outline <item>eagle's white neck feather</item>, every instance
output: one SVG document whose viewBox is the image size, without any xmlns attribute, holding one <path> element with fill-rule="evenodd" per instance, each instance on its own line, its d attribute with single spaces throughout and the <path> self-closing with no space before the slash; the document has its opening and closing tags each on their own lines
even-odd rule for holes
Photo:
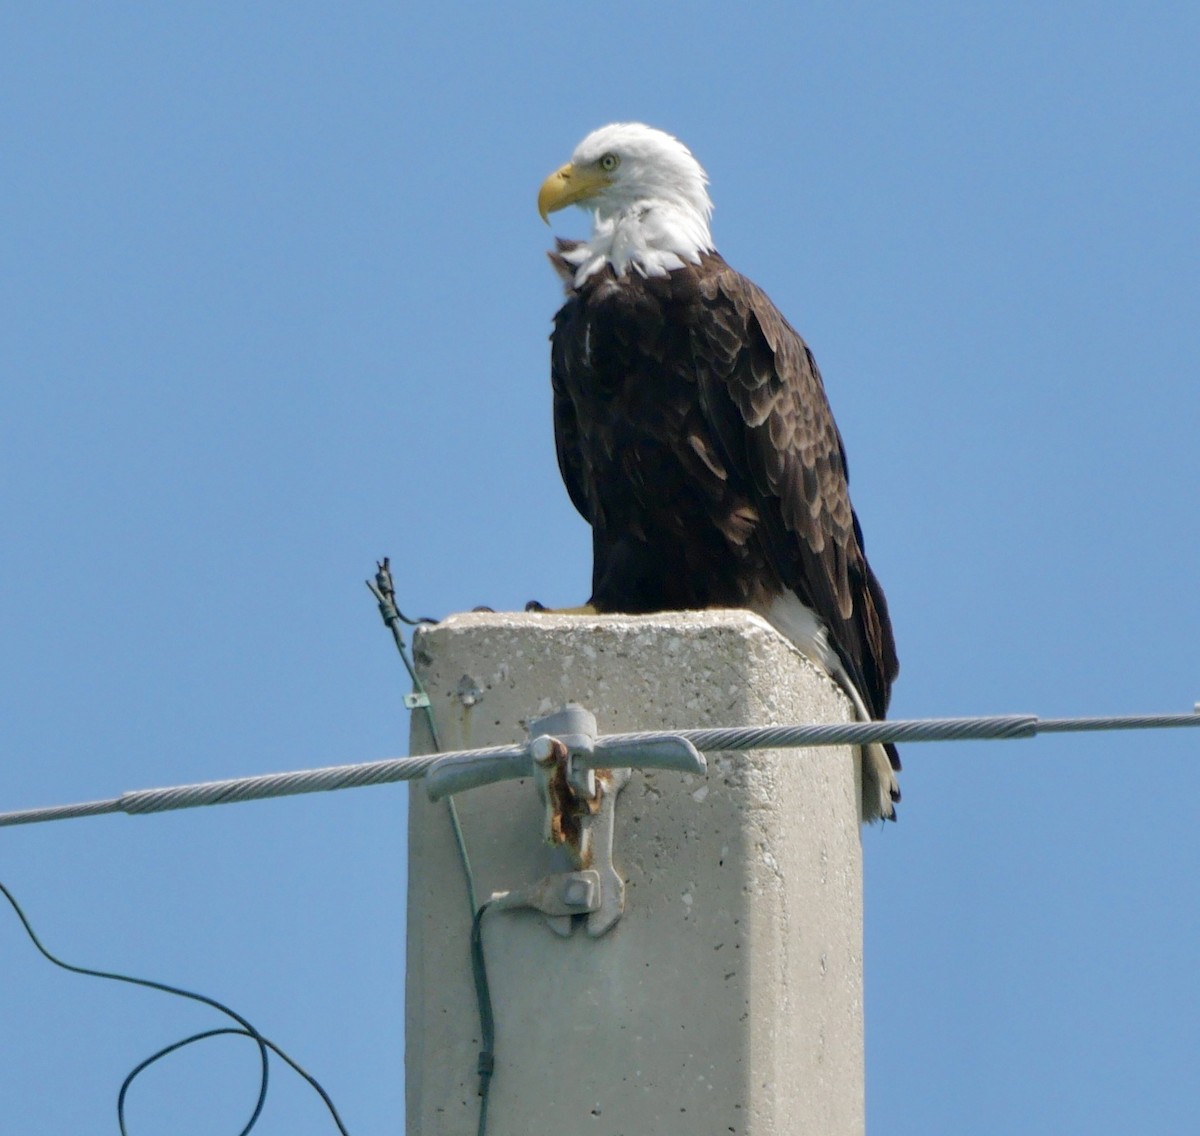
<svg viewBox="0 0 1200 1136">
<path fill-rule="evenodd" d="M 632 269 L 644 276 L 661 276 L 688 263 L 698 264 L 702 253 L 714 249 L 707 222 L 702 215 L 661 202 L 644 202 L 632 207 L 627 211 L 607 218 L 595 213 L 592 237 L 564 255 L 576 267 L 575 284 L 579 287 L 588 277 L 610 264 L 619 278 Z"/>
<path fill-rule="evenodd" d="M 713 206 L 706 189 L 707 175 L 684 145 L 668 134 L 640 124 L 612 124 L 591 133 L 576 149 L 572 161 L 583 166 L 610 152 L 619 156 L 621 162 L 610 185 L 588 203 L 593 210 L 593 230 L 590 238 L 565 256 L 576 269 L 575 286 L 609 264 L 620 278 L 632 269 L 644 276 L 661 276 L 688 263 L 699 264 L 702 253 L 714 250 L 709 221 Z"/>
</svg>

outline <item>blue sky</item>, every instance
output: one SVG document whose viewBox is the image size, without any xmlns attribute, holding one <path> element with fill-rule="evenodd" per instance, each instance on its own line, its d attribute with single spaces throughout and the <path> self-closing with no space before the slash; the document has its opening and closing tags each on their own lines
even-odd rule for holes
<svg viewBox="0 0 1200 1136">
<path fill-rule="evenodd" d="M 558 481 L 550 429 L 546 334 L 559 296 L 533 200 L 541 180 L 597 124 L 639 118 L 683 137 L 710 171 L 718 248 L 770 293 L 816 352 L 849 452 L 855 501 L 894 616 L 903 666 L 892 709 L 902 717 L 1022 711 L 1046 716 L 1188 710 L 1200 695 L 1200 393 L 1194 369 L 1200 354 L 1200 9 L 1188 4 L 884 4 L 104 5 L 43 3 L 0 12 L 0 209 L 6 234 L 0 264 L 0 809 L 109 797 L 122 790 L 394 755 L 405 750 L 404 677 L 361 581 L 390 554 L 403 604 L 422 613 L 580 601 L 589 582 L 589 539 Z M 1198 845 L 1192 832 L 1199 736 L 1184 732 L 907 748 L 901 823 L 866 834 L 868 1111 L 872 1134 L 1190 1132 L 1200 1035 Z M 187 984 L 230 1002 L 325 1081 L 355 1135 L 396 1131 L 402 1109 L 405 789 L 393 787 L 148 818 L 113 817 L 0 832 L 0 879 L 16 891 L 49 946 L 71 961 Z M 197 1007 L 52 971 L 0 912 L 0 1090 L 8 1128 L 28 1135 L 107 1131 L 120 1078 L 155 1047 L 218 1022 Z M 236 1132 L 253 1098 L 253 1057 L 231 1042 L 186 1052 L 134 1090 L 133 1131 Z M 315 1098 L 281 1070 L 258 1133 L 331 1132 Z M 585 216 L 556 215 L 554 232 L 582 234 Z"/>
</svg>

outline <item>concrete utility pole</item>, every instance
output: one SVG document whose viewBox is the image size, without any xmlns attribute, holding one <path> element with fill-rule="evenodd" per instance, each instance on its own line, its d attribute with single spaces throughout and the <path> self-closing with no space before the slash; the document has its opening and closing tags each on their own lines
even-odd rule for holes
<svg viewBox="0 0 1200 1136">
<path fill-rule="evenodd" d="M 561 938 L 537 912 L 497 910 L 484 915 L 483 934 L 496 1019 L 496 1066 L 489 1111 L 488 1136 L 796 1136 L 850 1136 L 864 1131 L 861 860 L 856 762 L 850 749 L 828 749 L 709 754 L 708 776 L 638 770 L 617 797 L 613 863 L 626 882 L 624 914 L 611 930 L 592 938 L 583 924 Z M 746 613 L 714 611 L 637 617 L 470 614 L 418 631 L 413 648 L 445 749 L 521 742 L 527 722 L 575 701 L 595 714 L 601 734 L 643 729 L 849 721 L 847 699 L 763 621 Z M 444 803 L 430 803 L 419 781 L 412 786 L 409 849 L 407 1020 L 407 1130 L 410 1136 L 474 1134 L 479 1105 L 477 1066 L 480 1033 L 469 959 L 470 921 L 462 870 Z M 481 900 L 571 867 L 541 839 L 545 813 L 531 778 L 471 790 L 456 797 Z M 411 752 L 430 752 L 431 742 L 421 715 L 415 715 Z"/>
</svg>

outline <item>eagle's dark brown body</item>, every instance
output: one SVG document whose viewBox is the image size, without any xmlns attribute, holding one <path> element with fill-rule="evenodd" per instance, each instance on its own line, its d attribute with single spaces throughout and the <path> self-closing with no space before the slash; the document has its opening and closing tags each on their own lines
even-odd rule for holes
<svg viewBox="0 0 1200 1136">
<path fill-rule="evenodd" d="M 594 273 L 578 289 L 570 283 L 574 269 L 561 256 L 573 245 L 564 241 L 552 258 L 568 286 L 568 299 L 557 315 L 551 345 L 557 457 L 571 500 L 594 529 L 593 605 L 600 611 L 631 613 L 711 607 L 748 607 L 762 612 L 789 590 L 818 615 L 840 660 L 872 717 L 883 718 L 898 664 L 884 595 L 863 554 L 861 533 L 849 499 L 844 451 L 815 362 L 806 346 L 764 293 L 713 253 L 703 253 L 700 264 L 645 278 L 633 270 L 618 279 L 610 266 Z"/>
</svg>

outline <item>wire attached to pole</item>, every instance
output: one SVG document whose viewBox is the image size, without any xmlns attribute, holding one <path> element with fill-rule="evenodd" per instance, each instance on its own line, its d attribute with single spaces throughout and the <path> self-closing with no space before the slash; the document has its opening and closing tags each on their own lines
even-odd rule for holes
<svg viewBox="0 0 1200 1136">
<path fill-rule="evenodd" d="M 491 1081 L 495 1066 L 494 1039 L 494 1018 L 482 941 L 481 922 L 488 905 L 479 903 L 474 875 L 454 796 L 448 795 L 446 803 L 455 843 L 463 868 L 472 923 L 471 940 L 471 957 L 477 1005 L 481 1026 L 481 1049 L 478 1062 L 480 1106 L 476 1136 L 485 1136 Z M 375 580 L 366 583 L 377 600 L 381 617 L 392 634 L 395 645 L 419 697 L 412 709 L 422 709 L 434 752 L 439 754 L 442 749 L 429 697 L 409 656 L 400 623 L 416 626 L 436 620 L 407 620 L 400 612 L 395 602 L 395 593 L 389 558 L 385 557 L 377 566 Z"/>
<path fill-rule="evenodd" d="M 480 1108 L 476 1136 L 485 1136 L 490 1086 L 495 1067 L 495 1036 L 494 1017 L 482 940 L 482 918 L 492 902 L 488 901 L 479 907 L 472 920 L 471 948 L 472 969 L 481 1029 L 480 1049 L 478 1064 Z"/>
</svg>

